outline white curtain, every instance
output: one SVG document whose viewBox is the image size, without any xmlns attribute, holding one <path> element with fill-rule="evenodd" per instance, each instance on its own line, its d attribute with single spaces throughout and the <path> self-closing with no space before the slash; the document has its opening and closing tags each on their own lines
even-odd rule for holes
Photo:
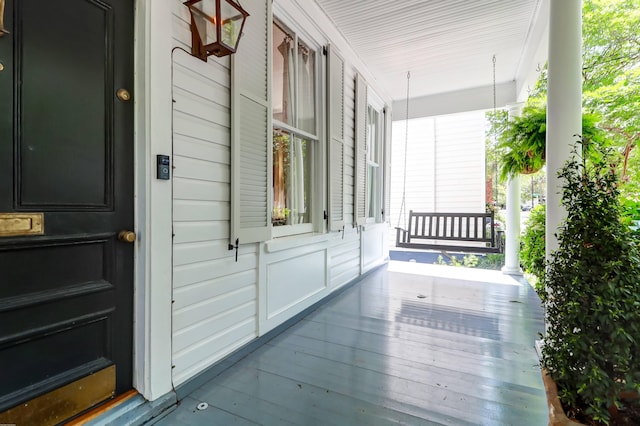
<svg viewBox="0 0 640 426">
<path fill-rule="evenodd" d="M 308 50 L 300 45 L 297 56 L 298 64 L 298 77 L 299 81 L 297 95 L 298 114 L 297 127 L 309 132 L 315 133 L 314 124 L 310 125 L 309 122 L 313 122 L 313 109 L 309 109 L 309 104 L 313 105 L 313 83 L 309 73 L 309 68 L 313 66 L 310 62 L 310 56 Z M 292 154 L 291 158 L 292 166 L 291 182 L 292 192 L 292 208 L 295 213 L 291 219 L 296 223 L 304 223 L 304 217 L 306 213 L 305 192 L 305 171 L 304 150 L 306 145 L 301 138 L 297 137 L 292 141 Z"/>
<path fill-rule="evenodd" d="M 315 123 L 315 87 L 314 83 L 315 65 L 315 57 L 311 51 L 303 45 L 299 45 L 298 58 L 298 76 L 299 80 L 298 89 L 298 127 L 309 133 L 316 134 Z"/>
</svg>

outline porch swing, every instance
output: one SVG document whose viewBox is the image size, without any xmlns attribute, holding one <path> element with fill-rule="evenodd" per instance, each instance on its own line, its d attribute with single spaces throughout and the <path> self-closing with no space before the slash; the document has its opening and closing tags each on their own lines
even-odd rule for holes
<svg viewBox="0 0 640 426">
<path fill-rule="evenodd" d="M 496 231 L 494 212 L 472 213 L 438 212 L 421 212 L 409 211 L 408 223 L 405 216 L 406 230 L 399 225 L 404 212 L 406 217 L 406 176 L 409 112 L 409 94 L 410 72 L 407 72 L 407 93 L 406 100 L 403 183 L 402 199 L 396 228 L 396 247 L 410 249 L 450 251 L 472 253 L 499 253 L 503 252 L 502 237 L 503 231 Z M 496 58 L 494 54 L 493 59 L 493 100 L 494 112 L 496 109 L 496 94 L 495 71 Z"/>
</svg>

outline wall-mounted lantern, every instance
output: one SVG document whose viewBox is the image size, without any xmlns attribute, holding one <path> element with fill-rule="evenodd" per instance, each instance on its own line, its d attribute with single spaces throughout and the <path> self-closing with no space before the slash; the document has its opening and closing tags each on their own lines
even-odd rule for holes
<svg viewBox="0 0 640 426">
<path fill-rule="evenodd" d="M 191 16 L 192 48 L 192 54 L 206 62 L 208 56 L 213 55 L 220 57 L 235 53 L 240 39 L 246 18 L 250 15 L 234 0 L 189 0 L 183 3 L 189 8 Z"/>
</svg>

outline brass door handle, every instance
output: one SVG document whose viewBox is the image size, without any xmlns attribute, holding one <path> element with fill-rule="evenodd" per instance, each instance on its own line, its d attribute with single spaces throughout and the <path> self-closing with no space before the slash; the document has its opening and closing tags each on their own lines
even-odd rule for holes
<svg viewBox="0 0 640 426">
<path fill-rule="evenodd" d="M 136 238 L 136 236 L 135 232 L 131 231 L 124 230 L 119 232 L 118 237 L 119 240 L 125 242 L 131 243 L 135 242 Z"/>
<path fill-rule="evenodd" d="M 0 37 L 1 37 L 5 34 L 9 34 L 9 32 L 5 29 L 4 24 L 4 18 L 5 0 L 0 0 Z"/>
</svg>

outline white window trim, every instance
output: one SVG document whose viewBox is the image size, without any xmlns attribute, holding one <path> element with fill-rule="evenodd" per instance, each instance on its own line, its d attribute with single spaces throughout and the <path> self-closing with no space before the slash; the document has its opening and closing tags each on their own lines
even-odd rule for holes
<svg viewBox="0 0 640 426">
<path fill-rule="evenodd" d="M 384 219 L 382 213 L 384 206 L 384 192 L 383 188 L 385 171 L 384 164 L 384 147 L 387 142 L 386 138 L 385 121 L 385 105 L 381 98 L 369 87 L 367 95 L 367 109 L 370 107 L 377 111 L 378 115 L 378 121 L 376 124 L 376 135 L 377 141 L 375 145 L 377 162 L 370 161 L 367 151 L 367 180 L 365 186 L 365 190 L 366 204 L 365 211 L 368 210 L 370 192 L 368 186 L 368 168 L 371 166 L 377 167 L 378 171 L 375 184 L 376 188 L 377 198 L 374 215 L 366 217 L 366 224 L 381 223 Z M 365 123 L 368 127 L 369 122 Z M 369 115 L 367 111 L 367 120 Z"/>
<path fill-rule="evenodd" d="M 323 54 L 323 43 L 317 41 L 310 37 L 299 27 L 286 23 L 274 13 L 272 22 L 293 34 L 295 43 L 301 42 L 316 53 L 315 73 L 316 77 L 315 97 L 316 101 L 316 134 L 314 135 L 297 128 L 289 124 L 272 119 L 271 130 L 271 138 L 275 128 L 281 129 L 314 142 L 312 151 L 313 157 L 313 168 L 312 172 L 313 178 L 311 193 L 313 197 L 310 210 L 311 223 L 275 226 L 271 225 L 271 238 L 279 238 L 301 236 L 308 236 L 314 233 L 326 233 L 326 222 L 323 215 L 326 210 L 326 199 L 324 195 L 326 183 L 325 153 L 326 149 L 325 133 L 323 130 L 326 122 L 325 101 L 324 91 L 326 75 L 325 69 L 327 60 Z M 272 198 L 268 209 L 271 213 L 273 207 L 273 200 Z M 273 178 L 271 174 L 271 187 L 273 187 Z"/>
</svg>

